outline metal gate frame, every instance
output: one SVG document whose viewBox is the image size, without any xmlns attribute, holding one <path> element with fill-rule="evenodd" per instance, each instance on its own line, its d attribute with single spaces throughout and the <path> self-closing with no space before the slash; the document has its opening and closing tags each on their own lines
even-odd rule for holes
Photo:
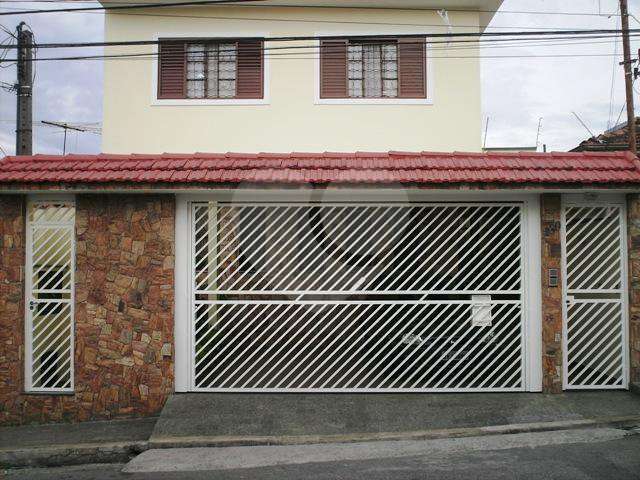
<svg viewBox="0 0 640 480">
<path fill-rule="evenodd" d="M 542 371 L 540 269 L 540 208 L 538 194 L 503 194 L 497 193 L 465 194 L 446 192 L 419 192 L 419 199 L 408 201 L 393 201 L 393 204 L 447 204 L 511 204 L 516 203 L 521 205 L 521 223 L 520 228 L 522 265 L 520 302 L 522 307 L 521 330 L 521 343 L 522 387 L 492 391 L 542 391 Z M 327 389 L 312 390 L 244 389 L 201 389 L 195 387 L 193 364 L 192 305 L 193 293 L 191 289 L 191 220 L 192 204 L 209 201 L 267 204 L 276 203 L 297 204 L 308 204 L 310 195 L 304 192 L 262 191 L 239 192 L 222 190 L 216 193 L 178 194 L 176 198 L 176 291 L 175 314 L 176 318 L 175 347 L 175 392 L 214 391 L 222 393 L 244 392 L 315 393 L 352 392 L 357 390 Z M 378 193 L 345 190 L 322 195 L 319 205 L 335 203 L 391 205 Z M 401 390 L 369 389 L 361 392 L 406 392 L 488 391 L 475 389 L 405 389 Z M 392 197 L 399 194 L 387 191 L 383 193 Z M 407 191 L 401 191 L 400 198 L 407 198 Z"/>
<path fill-rule="evenodd" d="M 74 393 L 75 377 L 75 279 L 76 257 L 75 212 L 74 210 L 73 221 L 65 222 L 50 222 L 49 225 L 58 226 L 71 231 L 70 259 L 70 282 L 69 295 L 69 300 L 64 302 L 69 304 L 70 329 L 71 329 L 69 342 L 70 358 L 69 386 L 65 388 L 37 387 L 33 386 L 32 330 L 33 326 L 33 312 L 31 307 L 33 283 L 33 236 L 32 227 L 34 223 L 30 221 L 30 212 L 32 205 L 40 203 L 67 203 L 75 206 L 75 196 L 62 194 L 40 195 L 35 194 L 27 198 L 25 214 L 25 275 L 24 308 L 25 316 L 24 329 L 25 359 L 24 363 L 25 373 L 25 391 L 37 393 Z"/>
<path fill-rule="evenodd" d="M 562 317 L 562 378 L 563 390 L 602 390 L 607 389 L 628 390 L 630 380 L 629 321 L 628 274 L 627 219 L 627 207 L 624 196 L 614 195 L 601 195 L 596 200 L 590 199 L 585 195 L 563 194 L 561 204 L 561 222 L 560 229 L 561 239 Z M 620 208 L 620 225 L 621 277 L 620 300 L 622 328 L 622 362 L 623 370 L 621 386 L 582 386 L 570 385 L 568 381 L 568 334 L 567 330 L 568 314 L 568 292 L 567 279 L 566 220 L 565 215 L 567 206 L 598 207 L 614 206 Z"/>
</svg>

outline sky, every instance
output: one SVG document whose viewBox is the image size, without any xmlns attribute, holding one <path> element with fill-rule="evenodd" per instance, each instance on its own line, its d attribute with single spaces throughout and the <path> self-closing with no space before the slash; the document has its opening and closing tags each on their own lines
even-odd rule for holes
<svg viewBox="0 0 640 480">
<path fill-rule="evenodd" d="M 551 45 L 531 44 L 517 47 L 487 48 L 481 53 L 483 126 L 489 118 L 486 139 L 486 147 L 526 147 L 545 144 L 548 151 L 567 151 L 591 135 L 573 113 L 577 114 L 591 131 L 596 134 L 626 119 L 626 112 L 621 110 L 624 103 L 624 76 L 619 62 L 622 58 L 622 45 L 610 39 L 593 39 L 570 45 Z M 102 61 L 36 62 L 34 94 L 34 153 L 62 153 L 63 130 L 38 124 L 42 120 L 84 123 L 100 123 L 102 114 Z M 605 14 L 617 13 L 618 0 L 505 0 L 490 25 L 489 30 L 501 31 L 522 30 L 619 28 L 619 17 Z M 103 13 L 66 13 L 0 17 L 0 24 L 13 31 L 19 21 L 25 21 L 35 33 L 36 41 L 41 43 L 102 41 L 104 37 Z M 13 154 L 15 146 L 15 93 L 0 90 L 0 153 Z M 70 132 L 67 141 L 67 153 L 100 153 L 100 136 L 94 133 Z M 0 13 L 17 9 L 42 8 L 52 4 L 16 2 L 1 0 Z M 640 0 L 629 0 L 631 18 L 630 28 L 640 28 Z M 0 81 L 15 83 L 15 66 L 0 68 Z M 78 51 L 58 49 L 56 55 L 76 55 Z M 82 49 L 83 54 L 101 54 L 102 49 Z M 640 41 L 633 41 L 632 52 L 638 52 Z M 563 12 L 553 14 L 519 13 L 524 12 Z M 640 81 L 634 86 L 640 96 Z M 545 55 L 569 55 L 562 57 L 545 57 Z M 513 58 L 490 58 L 499 55 Z M 542 118 L 539 138 L 537 129 Z M 0 33 L 0 42 L 7 36 Z"/>
</svg>

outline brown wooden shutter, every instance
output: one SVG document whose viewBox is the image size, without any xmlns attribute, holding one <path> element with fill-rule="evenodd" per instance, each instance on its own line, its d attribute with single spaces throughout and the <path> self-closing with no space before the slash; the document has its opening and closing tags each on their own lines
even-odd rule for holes
<svg viewBox="0 0 640 480">
<path fill-rule="evenodd" d="M 254 41 L 238 41 L 237 64 L 236 93 L 236 98 L 257 99 L 263 98 L 263 42 L 258 40 Z"/>
<path fill-rule="evenodd" d="M 348 98 L 348 72 L 347 39 L 344 40 L 322 40 L 320 44 L 320 98 Z"/>
<path fill-rule="evenodd" d="M 158 98 L 161 99 L 177 99 L 186 97 L 186 65 L 185 42 L 173 41 L 161 41 L 159 45 Z"/>
<path fill-rule="evenodd" d="M 404 98 L 426 98 L 427 94 L 426 83 L 426 59 L 425 53 L 426 46 L 424 37 L 399 38 L 398 55 L 399 85 L 399 97 Z"/>
</svg>

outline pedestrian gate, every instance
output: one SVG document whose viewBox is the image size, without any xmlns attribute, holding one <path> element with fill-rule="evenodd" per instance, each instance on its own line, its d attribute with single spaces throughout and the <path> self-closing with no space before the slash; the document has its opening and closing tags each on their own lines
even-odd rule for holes
<svg viewBox="0 0 640 480">
<path fill-rule="evenodd" d="M 625 248 L 624 205 L 595 205 L 567 204 L 563 209 L 565 306 L 564 311 L 564 388 L 573 389 L 627 388 L 627 351 L 626 312 L 624 294 L 625 279 L 624 256 Z"/>
<path fill-rule="evenodd" d="M 74 343 L 73 318 L 74 252 L 75 205 L 71 202 L 34 201 L 28 203 L 27 224 L 26 300 L 27 305 L 26 320 L 26 391 L 45 392 L 73 391 L 73 347 Z"/>
<path fill-rule="evenodd" d="M 191 362 L 192 390 L 206 391 L 524 391 L 523 292 L 523 215 L 521 203 L 451 204 L 250 204 L 215 202 L 191 203 L 192 255 L 191 319 Z"/>
</svg>

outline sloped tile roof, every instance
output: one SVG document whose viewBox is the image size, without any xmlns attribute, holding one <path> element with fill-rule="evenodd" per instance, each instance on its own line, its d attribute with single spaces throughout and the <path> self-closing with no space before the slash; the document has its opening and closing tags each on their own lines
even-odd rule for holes
<svg viewBox="0 0 640 480">
<path fill-rule="evenodd" d="M 628 149 L 629 139 L 629 130 L 627 122 L 626 122 L 603 133 L 585 140 L 572 150 L 573 152 L 596 151 L 602 152 L 605 151 L 624 151 Z M 640 148 L 640 117 L 635 117 L 635 125 L 637 137 L 637 147 Z"/>
<path fill-rule="evenodd" d="M 376 153 L 371 152 L 337 153 L 274 153 L 244 154 L 240 153 L 210 154 L 205 153 L 145 155 L 141 154 L 119 155 L 110 154 L 58 156 L 54 155 L 8 156 L 0 161 L 0 184 L 44 184 L 48 183 L 83 184 L 210 184 L 259 183 L 296 184 L 313 183 L 372 184 L 407 183 L 414 184 L 456 184 L 460 183 L 483 184 L 487 183 L 504 184 L 594 184 L 614 183 L 640 184 L 640 160 L 628 152 L 588 152 L 566 153 L 501 152 L 479 153 L 396 152 Z"/>
</svg>

